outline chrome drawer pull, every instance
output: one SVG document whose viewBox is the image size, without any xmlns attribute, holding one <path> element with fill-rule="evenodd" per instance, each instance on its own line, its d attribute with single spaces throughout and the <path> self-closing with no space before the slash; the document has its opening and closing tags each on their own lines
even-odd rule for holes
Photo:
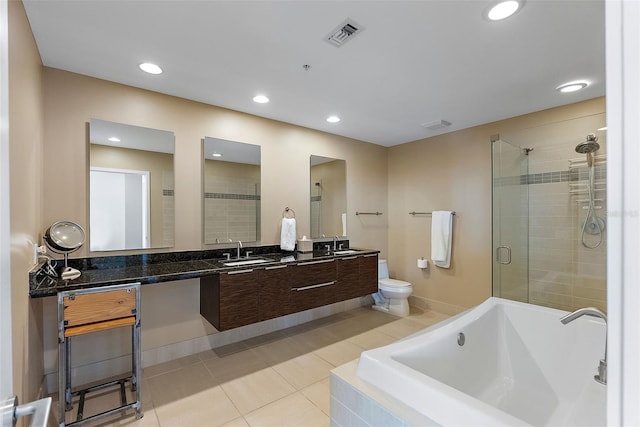
<svg viewBox="0 0 640 427">
<path fill-rule="evenodd" d="M 318 264 L 334 262 L 334 259 L 330 259 L 328 260 L 321 260 L 317 261 L 303 262 L 296 265 L 298 265 L 300 266 Z"/>
<path fill-rule="evenodd" d="M 292 290 L 298 291 L 302 291 L 316 288 L 328 286 L 335 284 L 335 281 L 330 281 L 332 282 L 329 282 L 313 285 L 297 288 L 292 288 Z"/>
<path fill-rule="evenodd" d="M 371 254 L 363 255 L 363 257 L 376 257 L 378 256 L 377 252 L 376 254 Z"/>
<path fill-rule="evenodd" d="M 347 260 L 351 260 L 356 259 L 359 257 L 357 256 L 352 256 L 350 257 L 346 257 L 340 258 L 338 259 L 342 261 Z"/>
<path fill-rule="evenodd" d="M 231 275 L 237 274 L 250 273 L 254 271 L 253 269 L 248 269 L 246 270 L 231 271 L 226 273 L 226 274 Z"/>
<path fill-rule="evenodd" d="M 289 266 L 285 265 L 281 265 L 277 266 L 265 267 L 265 270 L 274 270 L 279 269 L 286 268 Z"/>
</svg>

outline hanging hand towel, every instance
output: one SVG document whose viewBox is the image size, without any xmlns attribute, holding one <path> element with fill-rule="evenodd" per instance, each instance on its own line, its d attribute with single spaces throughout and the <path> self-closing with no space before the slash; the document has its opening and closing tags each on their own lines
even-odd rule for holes
<svg viewBox="0 0 640 427">
<path fill-rule="evenodd" d="M 281 249 L 287 251 L 292 251 L 295 249 L 296 235 L 296 222 L 295 218 L 282 218 L 281 235 Z"/>
<path fill-rule="evenodd" d="M 434 264 L 435 265 L 442 268 L 450 268 L 453 213 L 450 211 L 433 211 L 432 214 L 431 239 L 431 257 Z"/>
</svg>

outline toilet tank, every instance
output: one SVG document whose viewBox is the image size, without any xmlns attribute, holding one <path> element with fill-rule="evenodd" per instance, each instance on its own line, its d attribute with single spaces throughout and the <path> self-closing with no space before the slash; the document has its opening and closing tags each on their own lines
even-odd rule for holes
<svg viewBox="0 0 640 427">
<path fill-rule="evenodd" d="M 389 278 L 389 274 L 388 269 L 387 260 L 381 259 L 379 259 L 378 264 L 378 279 L 385 279 Z"/>
</svg>

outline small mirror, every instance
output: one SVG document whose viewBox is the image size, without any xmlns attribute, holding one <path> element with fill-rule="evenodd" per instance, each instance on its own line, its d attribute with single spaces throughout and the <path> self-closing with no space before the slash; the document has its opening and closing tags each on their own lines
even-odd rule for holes
<svg viewBox="0 0 640 427">
<path fill-rule="evenodd" d="M 311 196 L 310 207 L 311 216 L 310 220 L 311 228 L 311 238 L 317 238 L 339 236 L 347 236 L 346 213 L 346 161 L 313 155 L 310 158 L 310 192 Z"/>
<path fill-rule="evenodd" d="M 261 155 L 260 146 L 256 145 L 208 137 L 205 137 L 203 143 L 203 180 L 204 197 L 203 204 L 204 213 L 203 236 L 204 244 L 214 244 L 232 241 L 253 242 L 260 240 L 260 227 Z"/>
<path fill-rule="evenodd" d="M 95 251 L 104 251 L 172 247 L 174 243 L 174 134 L 170 132 L 95 119 L 90 119 L 90 250 Z"/>
</svg>

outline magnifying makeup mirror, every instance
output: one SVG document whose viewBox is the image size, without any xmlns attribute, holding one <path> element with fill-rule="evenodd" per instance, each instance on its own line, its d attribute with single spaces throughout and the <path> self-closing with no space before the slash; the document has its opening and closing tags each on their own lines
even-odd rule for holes
<svg viewBox="0 0 640 427">
<path fill-rule="evenodd" d="M 63 280 L 72 280 L 80 276 L 81 272 L 74 268 L 68 266 L 68 254 L 73 252 L 80 248 L 84 243 L 86 237 L 84 229 L 79 225 L 70 221 L 58 221 L 50 226 L 46 231 L 44 235 L 44 240 L 47 246 L 53 251 L 64 255 L 64 266 L 61 271 L 60 276 Z"/>
</svg>

